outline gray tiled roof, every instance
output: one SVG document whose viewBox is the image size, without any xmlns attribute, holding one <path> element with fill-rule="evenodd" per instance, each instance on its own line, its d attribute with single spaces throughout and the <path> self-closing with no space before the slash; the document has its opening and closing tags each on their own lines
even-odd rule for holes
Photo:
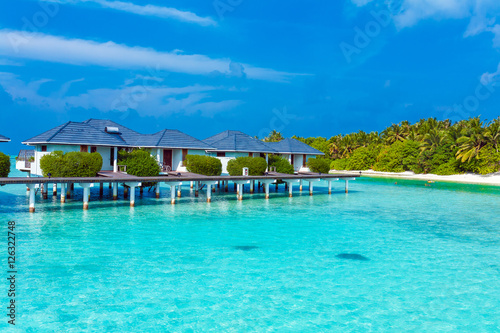
<svg viewBox="0 0 500 333">
<path fill-rule="evenodd" d="M 140 147 L 153 147 L 176 148 L 206 149 L 210 149 L 211 147 L 205 143 L 180 131 L 165 129 L 159 132 L 152 134 L 142 134 L 132 130 L 124 126 L 110 120 L 94 119 L 85 120 L 85 122 L 104 131 L 106 127 L 118 127 L 120 134 L 110 134 L 113 135 L 118 135 L 131 146 Z"/>
<path fill-rule="evenodd" d="M 2 135 L 0 135 L 0 142 L 6 142 L 10 141 L 10 138 L 6 137 Z"/>
<path fill-rule="evenodd" d="M 215 135 L 204 140 L 203 141 L 213 147 L 218 151 L 250 152 L 261 153 L 275 153 L 276 151 L 272 148 L 268 146 L 263 142 L 248 135 L 242 132 L 238 131 L 225 131 Z"/>
<path fill-rule="evenodd" d="M 101 131 L 105 132 L 105 127 L 116 127 L 120 130 L 118 134 L 105 133 L 109 135 L 118 137 L 129 145 L 133 147 L 140 138 L 143 135 L 122 125 L 110 120 L 104 119 L 93 119 L 92 118 L 83 122 L 96 128 Z"/>
<path fill-rule="evenodd" d="M 72 122 L 70 121 L 66 123 L 34 137 L 23 142 L 26 144 L 44 143 L 61 144 L 72 144 L 116 146 L 126 146 L 128 145 L 124 140 L 119 137 L 108 134 L 88 124 L 79 122 Z"/>
<path fill-rule="evenodd" d="M 165 129 L 157 133 L 149 135 L 142 135 L 135 145 L 139 146 L 148 147 L 180 148 L 199 149 L 212 149 L 214 148 L 204 142 L 199 140 L 180 131 L 176 130 Z"/>
<path fill-rule="evenodd" d="M 265 143 L 278 152 L 284 154 L 297 154 L 320 155 L 325 155 L 324 153 L 298 140 L 290 138 L 287 138 L 279 142 L 271 142 Z"/>
<path fill-rule="evenodd" d="M 177 130 L 170 130 L 166 129 L 154 134 L 141 134 L 110 120 L 93 119 L 89 119 L 83 122 L 68 122 L 23 142 L 27 144 L 43 143 L 64 144 L 99 145 L 114 146 L 147 147 L 177 148 L 194 149 L 213 149 L 210 145 Z M 106 133 L 105 127 L 118 127 L 118 133 Z"/>
</svg>

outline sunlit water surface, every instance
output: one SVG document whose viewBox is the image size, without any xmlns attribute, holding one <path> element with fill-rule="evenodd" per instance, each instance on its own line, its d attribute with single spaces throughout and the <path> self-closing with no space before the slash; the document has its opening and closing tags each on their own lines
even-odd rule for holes
<svg viewBox="0 0 500 333">
<path fill-rule="evenodd" d="M 107 186 L 100 202 L 97 188 L 93 189 L 89 211 L 82 211 L 81 190 L 77 185 L 76 197 L 62 206 L 55 197 L 44 200 L 37 196 L 36 214 L 29 214 L 25 186 L 5 186 L 0 189 L 1 234 L 7 235 L 7 221 L 16 220 L 18 287 L 16 330 L 40 332 L 213 331 L 272 331 L 299 332 L 338 331 L 342 332 L 375 331 L 393 332 L 428 331 L 498 332 L 500 328 L 500 188 L 436 183 L 426 187 L 423 181 L 397 181 L 363 178 L 351 183 L 348 196 L 343 191 L 343 182 L 335 183 L 333 195 L 327 196 L 325 184 L 315 186 L 315 196 L 300 194 L 297 186 L 294 198 L 288 198 L 283 188 L 266 202 L 262 193 L 245 194 L 244 201 L 238 202 L 234 193 L 215 193 L 211 204 L 205 203 L 203 195 L 196 199 L 188 186 L 184 186 L 182 197 L 174 207 L 170 203 L 168 187 L 162 187 L 162 199 L 156 200 L 152 192 L 137 195 L 136 207 L 131 209 L 123 199 L 112 201 Z M 6 307 L 7 281 L 3 279 L 3 303 Z M 0 263 L 6 273 L 6 248 Z M 0 329 L 8 327 L 4 316 Z"/>
</svg>

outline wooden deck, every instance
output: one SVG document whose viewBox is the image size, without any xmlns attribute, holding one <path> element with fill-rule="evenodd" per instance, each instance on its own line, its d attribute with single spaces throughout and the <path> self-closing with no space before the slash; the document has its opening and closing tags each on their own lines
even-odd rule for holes
<svg viewBox="0 0 500 333">
<path fill-rule="evenodd" d="M 344 174 L 321 174 L 317 173 L 283 174 L 274 172 L 270 172 L 266 175 L 258 176 L 207 176 L 186 172 L 170 172 L 166 175 L 155 177 L 138 177 L 119 172 L 116 173 L 103 171 L 99 173 L 98 177 L 67 177 L 62 178 L 52 177 L 10 177 L 0 178 L 0 185 L 19 184 L 76 183 L 105 183 L 116 182 L 120 183 L 135 182 L 179 182 L 202 181 L 235 181 L 272 179 L 287 180 L 298 179 L 296 180 L 318 179 L 351 179 L 360 177 L 360 175 Z"/>
</svg>

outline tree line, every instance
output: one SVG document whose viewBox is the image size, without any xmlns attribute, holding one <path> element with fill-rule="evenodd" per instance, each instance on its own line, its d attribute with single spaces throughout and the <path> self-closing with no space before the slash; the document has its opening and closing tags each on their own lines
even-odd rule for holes
<svg viewBox="0 0 500 333">
<path fill-rule="evenodd" d="M 440 121 L 434 118 L 423 119 L 413 124 L 407 121 L 403 121 L 397 124 L 393 124 L 382 131 L 368 133 L 361 131 L 344 135 L 339 134 L 328 139 L 323 137 L 312 137 L 306 138 L 294 136 L 293 137 L 325 153 L 325 158 L 331 160 L 331 168 L 337 170 L 363 170 L 372 169 L 377 171 L 394 172 L 412 171 L 416 173 L 433 173 L 443 175 L 458 174 L 468 172 L 484 174 L 500 171 L 500 117 L 492 121 L 484 121 L 477 117 L 453 123 L 449 120 Z M 282 137 L 281 133 L 274 131 L 263 140 L 268 142 L 277 141 Z"/>
</svg>

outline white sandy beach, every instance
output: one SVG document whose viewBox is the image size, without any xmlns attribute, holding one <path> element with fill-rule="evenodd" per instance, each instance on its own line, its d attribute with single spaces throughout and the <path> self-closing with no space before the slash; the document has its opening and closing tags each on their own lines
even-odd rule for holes
<svg viewBox="0 0 500 333">
<path fill-rule="evenodd" d="M 437 181 L 452 182 L 468 184 L 478 184 L 487 185 L 500 186 L 500 172 L 487 175 L 481 175 L 469 173 L 463 174 L 445 176 L 432 174 L 416 174 L 412 172 L 403 172 L 399 173 L 385 172 L 380 172 L 372 170 L 356 171 L 349 171 L 331 170 L 330 173 L 336 173 L 359 174 L 369 177 L 379 177 L 399 179 L 421 180 L 428 181 Z"/>
</svg>

